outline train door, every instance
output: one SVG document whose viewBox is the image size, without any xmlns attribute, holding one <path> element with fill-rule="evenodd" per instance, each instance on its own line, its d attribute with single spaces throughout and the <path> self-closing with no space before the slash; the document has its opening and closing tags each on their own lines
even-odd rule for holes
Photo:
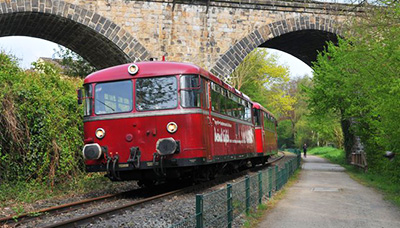
<svg viewBox="0 0 400 228">
<path fill-rule="evenodd" d="M 255 126 L 255 132 L 256 148 L 256 152 L 259 153 L 263 153 L 264 151 L 263 147 L 264 141 L 264 133 L 262 121 L 262 112 L 260 109 L 254 108 L 253 111 Z"/>
<path fill-rule="evenodd" d="M 262 126 L 263 131 L 263 135 L 264 143 L 263 142 L 264 153 L 269 153 L 270 151 L 270 141 L 269 143 L 270 137 L 269 138 L 270 133 L 268 129 L 269 119 L 269 118 L 268 114 L 266 112 L 262 112 L 262 116 L 263 128 Z"/>
</svg>

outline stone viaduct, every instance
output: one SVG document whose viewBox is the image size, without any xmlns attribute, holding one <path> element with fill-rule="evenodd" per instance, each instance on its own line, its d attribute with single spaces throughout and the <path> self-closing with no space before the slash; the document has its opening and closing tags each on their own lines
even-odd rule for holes
<svg viewBox="0 0 400 228">
<path fill-rule="evenodd" d="M 65 46 L 79 54 L 99 69 L 128 62 L 143 61 L 164 56 L 170 61 L 192 62 L 209 70 L 221 77 L 226 77 L 238 66 L 247 54 L 257 47 L 268 47 L 278 49 L 294 55 L 309 65 L 316 59 L 317 50 L 322 50 L 326 40 L 336 40 L 337 35 L 342 35 L 345 22 L 360 11 L 358 7 L 351 5 L 296 1 L 254 0 L 149 0 L 124 1 L 120 0 L 0 0 L 0 36 L 27 36 L 45 39 Z"/>
</svg>

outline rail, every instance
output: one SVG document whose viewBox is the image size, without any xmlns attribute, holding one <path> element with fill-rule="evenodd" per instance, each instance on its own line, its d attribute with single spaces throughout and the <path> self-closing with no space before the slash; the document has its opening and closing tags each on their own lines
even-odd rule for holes
<svg viewBox="0 0 400 228">
<path fill-rule="evenodd" d="M 285 162 L 283 166 L 275 165 L 254 175 L 245 177 L 245 179 L 239 182 L 230 184 L 223 188 L 209 193 L 196 195 L 196 214 L 190 216 L 184 220 L 170 226 L 170 228 L 191 227 L 195 228 L 216 227 L 232 227 L 234 220 L 244 213 L 248 214 L 252 210 L 265 201 L 271 199 L 274 193 L 280 190 L 287 182 L 290 176 L 294 173 L 296 169 L 300 167 L 301 156 L 299 150 L 291 150 L 295 155 L 293 158 Z"/>
<path fill-rule="evenodd" d="M 187 187 L 189 188 L 180 189 L 161 194 L 143 199 L 139 200 L 119 206 L 114 208 L 110 208 L 103 210 L 95 212 L 94 213 L 70 219 L 49 225 L 44 227 L 45 228 L 62 227 L 74 227 L 82 225 L 84 225 L 89 222 L 95 219 L 96 218 L 103 216 L 108 216 L 131 207 L 146 203 L 154 200 L 180 193 L 192 188 L 193 187 Z"/>
<path fill-rule="evenodd" d="M 99 201 L 104 201 L 112 198 L 116 198 L 125 195 L 133 194 L 136 192 L 142 190 L 140 189 L 135 189 L 137 190 L 133 190 L 114 194 L 109 194 L 98 197 L 83 200 L 56 206 L 42 209 L 21 214 L 17 214 L 1 218 L 0 219 L 0 226 L 13 225 L 14 225 L 15 222 L 17 226 L 19 224 L 18 223 L 26 220 L 35 219 L 41 216 L 41 215 L 45 215 L 49 213 L 58 213 L 66 211 L 71 210 L 77 207 L 81 207 L 83 205 L 93 203 Z"/>
</svg>

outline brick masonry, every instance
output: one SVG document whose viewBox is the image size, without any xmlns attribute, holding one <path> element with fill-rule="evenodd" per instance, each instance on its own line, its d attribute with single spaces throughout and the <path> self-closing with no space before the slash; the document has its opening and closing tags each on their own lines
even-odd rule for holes
<svg viewBox="0 0 400 228">
<path fill-rule="evenodd" d="M 192 1 L 179 1 L 185 4 L 173 4 L 171 0 L 137 1 L 101 0 L 0 0 L 0 36 L 21 35 L 43 38 L 63 45 L 73 50 L 91 62 L 98 68 L 102 68 L 132 61 L 142 61 L 154 57 L 160 59 L 163 55 L 170 61 L 192 62 L 213 72 L 222 77 L 229 75 L 240 63 L 247 54 L 269 40 L 294 31 L 305 30 L 317 30 L 342 35 L 341 25 L 355 13 L 344 13 L 349 6 L 342 5 L 292 2 L 262 1 L 252 0 L 211 2 L 209 7 L 198 1 L 194 4 L 187 4 Z"/>
</svg>

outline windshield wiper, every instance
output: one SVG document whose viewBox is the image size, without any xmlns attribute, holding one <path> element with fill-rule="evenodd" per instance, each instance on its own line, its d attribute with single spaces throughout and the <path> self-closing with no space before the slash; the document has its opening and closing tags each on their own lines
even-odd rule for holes
<svg viewBox="0 0 400 228">
<path fill-rule="evenodd" d="M 114 112 L 116 111 L 111 107 L 103 102 L 97 99 L 94 100 L 97 101 L 109 108 Z"/>
</svg>

